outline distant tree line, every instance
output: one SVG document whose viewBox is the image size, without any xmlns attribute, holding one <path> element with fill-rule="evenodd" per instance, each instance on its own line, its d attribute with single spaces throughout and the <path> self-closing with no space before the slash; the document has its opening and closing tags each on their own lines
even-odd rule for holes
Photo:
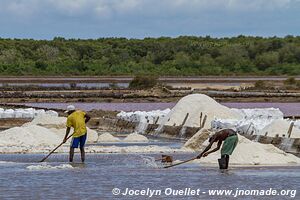
<svg viewBox="0 0 300 200">
<path fill-rule="evenodd" d="M 229 38 L 222 38 L 200 37 L 183 36 L 176 38 L 170 38 L 166 37 L 156 38 L 135 39 L 117 38 L 105 38 L 84 40 L 78 39 L 66 39 L 57 37 L 50 41 L 46 40 L 18 39 L 0 39 L 0 75 L 120 75 L 149 74 L 154 76 L 169 75 L 179 76 L 190 75 L 300 75 L 300 36 L 287 36 L 283 38 L 273 37 L 269 38 L 240 36 Z"/>
</svg>

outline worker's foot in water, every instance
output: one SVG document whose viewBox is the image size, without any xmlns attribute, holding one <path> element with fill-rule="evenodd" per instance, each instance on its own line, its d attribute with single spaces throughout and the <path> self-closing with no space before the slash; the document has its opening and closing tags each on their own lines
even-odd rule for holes
<svg viewBox="0 0 300 200">
<path fill-rule="evenodd" d="M 81 160 L 83 164 L 85 161 L 85 152 L 84 148 L 80 148 L 81 156 Z"/>
<path fill-rule="evenodd" d="M 220 172 L 225 174 L 229 174 L 229 169 L 220 169 Z"/>
<path fill-rule="evenodd" d="M 72 163 L 73 162 L 74 152 L 74 148 L 70 148 L 69 157 L 69 162 Z"/>
<path fill-rule="evenodd" d="M 228 169 L 229 161 L 229 155 L 222 155 L 220 159 L 218 159 L 219 166 L 220 170 L 227 170 Z"/>
</svg>

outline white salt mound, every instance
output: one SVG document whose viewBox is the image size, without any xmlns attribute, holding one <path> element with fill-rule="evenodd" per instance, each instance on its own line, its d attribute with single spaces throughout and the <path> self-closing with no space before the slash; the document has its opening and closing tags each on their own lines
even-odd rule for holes
<svg viewBox="0 0 300 200">
<path fill-rule="evenodd" d="M 295 127 L 299 128 L 300 130 L 300 120 L 298 120 L 294 122 Z"/>
<path fill-rule="evenodd" d="M 99 134 L 98 141 L 99 142 L 120 142 L 120 139 L 116 137 L 115 137 L 109 133 L 104 133 L 100 135 Z"/>
<path fill-rule="evenodd" d="M 66 118 L 47 115 L 41 115 L 36 118 L 31 122 L 27 123 L 20 127 L 16 127 L 0 132 L 0 152 L 7 153 L 15 153 L 38 152 L 46 152 L 51 150 L 62 142 L 65 135 L 66 130 L 65 126 Z M 95 131 L 87 128 L 88 136 L 87 142 L 91 143 L 93 142 L 97 142 L 98 138 L 98 133 Z M 71 140 L 69 140 L 64 146 L 68 146 Z M 71 128 L 71 134 L 73 131 Z"/>
<path fill-rule="evenodd" d="M 37 117 L 32 120 L 32 121 L 25 124 L 22 126 L 33 125 L 38 125 L 49 128 L 58 128 L 56 129 L 66 128 L 66 124 L 67 118 L 65 117 L 60 117 L 48 115 L 38 115 Z"/>
<path fill-rule="evenodd" d="M 231 120 L 233 119 L 214 119 L 211 123 L 211 128 L 215 130 L 222 129 L 228 129 L 226 128 L 234 129 L 240 133 L 246 134 L 250 134 L 253 132 L 254 135 L 258 135 L 262 129 L 274 121 L 274 119 L 260 118 L 256 118 L 258 119 L 252 118 L 254 119 Z"/>
<path fill-rule="evenodd" d="M 274 120 L 271 124 L 268 125 L 259 132 L 260 135 L 265 135 L 267 132 L 267 136 L 274 137 L 278 134 L 279 137 L 283 137 L 283 135 L 286 137 L 288 137 L 288 133 L 287 135 L 291 122 L 292 121 L 289 121 L 281 119 L 276 119 L 278 120 Z M 300 129 L 296 126 L 294 126 L 291 133 L 291 138 L 300 138 Z"/>
<path fill-rule="evenodd" d="M 37 110 L 33 108 L 19 108 L 14 110 L 12 109 L 8 109 L 6 110 L 2 108 L 0 108 L 0 118 L 33 118 L 39 115 L 47 115 L 58 116 L 58 113 L 54 111 L 50 110 L 48 111 L 42 110 L 44 109 L 39 109 Z"/>
<path fill-rule="evenodd" d="M 270 119 L 268 120 L 275 119 L 283 119 L 284 115 L 282 111 L 280 109 L 276 108 L 261 108 L 245 109 L 241 109 L 234 108 L 230 109 L 240 114 L 245 120 L 256 119 Z"/>
<path fill-rule="evenodd" d="M 66 129 L 66 124 L 67 118 L 65 117 L 60 117 L 48 115 L 39 115 L 30 122 L 23 125 L 24 126 L 33 125 L 37 125 L 42 126 L 48 128 L 56 134 L 61 140 L 62 141 L 65 135 Z M 98 134 L 96 131 L 91 129 L 87 127 L 87 142 L 91 143 L 92 142 L 97 142 L 98 138 Z M 73 132 L 73 129 L 71 129 L 70 134 L 74 133 Z"/>
<path fill-rule="evenodd" d="M 271 144 L 262 144 L 257 142 L 251 141 L 246 138 L 242 136 L 238 135 L 239 141 L 237 146 L 233 153 L 230 157 L 230 164 L 237 165 L 281 165 L 300 164 L 300 159 L 292 154 L 286 153 Z M 200 163 L 213 164 L 217 164 L 220 157 L 220 150 L 207 156 L 195 161 L 195 162 Z M 204 144 L 208 144 L 207 140 Z"/>
<path fill-rule="evenodd" d="M 123 119 L 127 121 L 144 123 L 153 124 L 156 122 L 159 124 L 162 118 L 166 116 L 170 111 L 169 107 L 168 109 L 162 110 L 156 110 L 145 112 L 147 111 L 142 111 L 126 112 L 122 111 L 119 113 L 117 115 L 118 118 Z"/>
<path fill-rule="evenodd" d="M 21 146 L 30 148 L 30 147 L 51 146 L 58 145 L 62 140 L 54 133 L 48 129 L 40 126 L 34 125 L 29 125 L 31 126 L 20 127 L 16 127 L 0 132 L 0 146 L 4 146 L 7 147 L 11 146 L 16 148 Z"/>
<path fill-rule="evenodd" d="M 149 142 L 148 138 L 144 136 L 137 133 L 134 133 L 130 134 L 122 141 L 127 142 Z"/>
<path fill-rule="evenodd" d="M 97 142 L 98 140 L 98 136 L 99 138 L 98 133 L 98 132 L 87 127 L 87 142 L 91 142 L 89 143 L 93 142 Z"/>
<path fill-rule="evenodd" d="M 220 104 L 213 99 L 206 95 L 202 94 L 194 94 L 183 97 L 170 112 L 164 119 L 164 123 L 163 124 L 171 126 L 175 125 L 177 126 L 182 124 L 187 113 L 189 113 L 188 118 L 184 126 L 195 127 L 200 127 L 200 116 L 201 112 L 203 113 L 202 122 L 205 115 L 207 115 L 207 119 L 204 128 L 210 128 L 210 123 L 214 118 L 231 119 L 239 119 L 243 116 Z"/>
<path fill-rule="evenodd" d="M 203 142 L 205 142 L 209 137 L 212 133 L 212 132 L 206 129 L 202 129 L 200 130 L 184 144 L 184 148 L 188 148 L 196 150 L 201 148 L 203 144 Z"/>
</svg>

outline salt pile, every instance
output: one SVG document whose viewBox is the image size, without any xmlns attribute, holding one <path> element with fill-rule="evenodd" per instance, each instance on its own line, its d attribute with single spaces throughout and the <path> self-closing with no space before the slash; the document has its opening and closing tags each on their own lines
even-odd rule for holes
<svg viewBox="0 0 300 200">
<path fill-rule="evenodd" d="M 134 131 L 140 134 L 146 133 L 145 132 L 147 129 L 149 124 L 146 122 L 141 122 L 136 126 Z"/>
<path fill-rule="evenodd" d="M 206 123 L 204 127 L 206 128 L 210 128 L 210 123 L 214 118 L 231 119 L 240 119 L 241 115 L 226 107 L 218 103 L 213 99 L 206 95 L 202 94 L 194 94 L 183 97 L 170 112 L 164 119 L 163 124 L 171 126 L 175 125 L 178 126 L 182 124 L 188 112 L 189 114 L 188 118 L 184 125 L 191 127 L 200 127 L 200 117 L 201 111 L 203 115 L 202 120 L 206 114 L 207 116 Z"/>
<path fill-rule="evenodd" d="M 73 169 L 73 167 L 69 164 L 63 164 L 55 166 L 52 166 L 47 164 L 44 164 L 40 165 L 31 165 L 26 167 L 27 169 L 32 170 L 46 170 L 61 169 Z"/>
<path fill-rule="evenodd" d="M 54 132 L 63 140 L 66 130 L 66 124 L 67 118 L 65 117 L 59 117 L 47 115 L 40 115 L 33 119 L 32 121 L 25 124 L 23 126 L 33 125 L 37 125 L 42 126 L 48 128 L 52 131 Z M 98 133 L 95 131 L 87 127 L 87 142 L 97 142 L 98 138 Z M 74 132 L 73 131 L 72 127 L 70 133 Z"/>
<path fill-rule="evenodd" d="M 48 129 L 40 126 L 34 125 L 30 125 L 32 126 L 18 127 L 13 128 L 0 132 L 1 141 L 0 139 L 0 145 L 15 146 L 13 145 L 20 146 L 18 145 L 24 146 L 24 145 L 28 146 L 49 145 L 57 145 L 57 144 L 62 141 L 52 132 Z"/>
<path fill-rule="evenodd" d="M 260 135 L 265 135 L 267 132 L 267 136 L 274 137 L 277 135 L 280 137 L 288 137 L 288 133 L 287 135 L 291 122 L 291 121 L 280 119 L 276 120 L 275 120 L 270 124 L 265 127 L 265 128 L 260 131 Z M 300 129 L 296 126 L 294 126 L 291 133 L 291 138 L 300 138 Z"/>
<path fill-rule="evenodd" d="M 276 108 L 263 108 L 245 109 L 240 109 L 232 108 L 231 110 L 240 114 L 245 120 L 254 119 L 283 119 L 284 115 L 280 109 Z"/>
<path fill-rule="evenodd" d="M 120 142 L 120 139 L 116 137 L 115 137 L 109 133 L 104 133 L 100 135 L 99 134 L 98 142 Z"/>
<path fill-rule="evenodd" d="M 66 117 L 62 117 L 47 115 L 38 115 L 37 117 L 32 120 L 32 121 L 25 124 L 25 126 L 28 125 L 38 125 L 49 128 L 56 128 L 58 129 L 62 128 L 66 128 L 66 123 L 67 119 Z"/>
<path fill-rule="evenodd" d="M 13 128 L 0 132 L 0 152 L 26 152 L 38 147 L 42 147 L 45 149 L 50 149 L 62 142 L 62 140 L 51 131 L 48 129 L 40 126 L 34 125 L 30 125 L 32 126 L 17 127 Z"/>
<path fill-rule="evenodd" d="M 244 120 L 246 119 L 241 120 L 223 119 L 214 119 L 211 123 L 211 128 L 215 130 L 221 129 L 225 129 L 230 128 L 235 130 L 242 134 L 249 134 L 253 133 L 253 135 L 258 135 L 262 129 L 274 121 L 273 119 L 252 119 Z"/>
<path fill-rule="evenodd" d="M 148 138 L 144 136 L 137 133 L 134 133 L 130 134 L 122 141 L 127 142 L 149 142 Z"/>
<path fill-rule="evenodd" d="M 184 144 L 184 148 L 188 148 L 196 150 L 196 149 L 200 149 L 202 146 L 203 142 L 205 142 L 209 137 L 212 133 L 212 132 L 206 129 L 202 129 L 199 131 Z"/>
<path fill-rule="evenodd" d="M 63 117 L 58 117 L 47 115 L 40 115 L 31 122 L 27 123 L 20 127 L 16 127 L 0 132 L 0 152 L 7 153 L 12 153 L 41 152 L 45 152 L 51 150 L 56 146 L 62 142 L 66 132 L 65 124 L 67 119 Z M 97 142 L 98 138 L 98 133 L 95 131 L 87 128 L 87 142 L 91 143 L 93 142 Z M 69 146 L 71 140 L 70 140 L 63 146 Z M 71 128 L 71 134 L 73 131 Z"/>
<path fill-rule="evenodd" d="M 124 120 L 134 122 L 146 123 L 150 124 L 154 124 L 155 122 L 160 123 L 161 119 L 167 115 L 170 111 L 170 109 L 164 109 L 166 110 L 162 110 L 148 111 L 150 112 L 143 111 L 127 112 L 121 111 L 121 112 L 117 114 L 117 117 Z"/>
<path fill-rule="evenodd" d="M 4 110 L 1 114 L 1 118 L 14 118 L 15 117 L 14 110 L 12 109 L 6 109 L 8 110 Z"/>
<path fill-rule="evenodd" d="M 296 120 L 298 121 L 294 121 L 294 126 L 300 129 L 300 120 Z"/>
<path fill-rule="evenodd" d="M 233 153 L 230 157 L 230 164 L 237 165 L 281 165 L 300 164 L 300 158 L 293 155 L 285 152 L 277 148 L 271 144 L 262 144 L 257 142 L 251 141 L 244 137 L 238 134 L 239 141 L 237 146 Z M 207 156 L 195 161 L 196 163 L 217 164 L 221 154 L 219 149 L 219 151 L 212 153 Z M 201 145 L 203 150 L 208 144 L 208 139 Z M 192 149 L 198 151 L 200 149 Z"/>
<path fill-rule="evenodd" d="M 131 122 L 137 122 L 140 123 L 136 126 L 135 131 L 135 132 L 140 133 L 144 133 L 146 130 L 149 124 L 159 124 L 161 123 L 163 118 L 170 112 L 170 109 L 167 109 L 163 110 L 158 110 L 146 112 L 146 111 L 125 112 L 123 112 L 123 111 L 117 114 L 117 116 L 120 120 L 121 119 Z"/>
<path fill-rule="evenodd" d="M 235 119 L 216 119 L 212 120 L 211 124 L 211 128 L 214 129 L 219 129 L 232 128 L 236 129 L 239 133 L 248 134 L 252 133 L 256 135 L 260 134 L 261 130 L 274 121 L 274 120 L 283 119 L 283 114 L 279 109 L 273 108 L 266 108 L 260 109 L 256 108 L 254 109 L 230 109 L 240 114 L 240 115 L 244 118 L 239 120 Z"/>
<path fill-rule="evenodd" d="M 41 115 L 58 116 L 58 113 L 54 111 L 50 110 L 48 111 L 42 110 L 44 109 L 39 109 L 37 110 L 33 108 L 26 108 L 24 109 L 20 108 L 13 110 L 15 109 L 6 109 L 0 108 L 0 118 L 33 118 L 38 116 Z"/>
<path fill-rule="evenodd" d="M 211 121 L 211 128 L 214 129 L 218 129 L 233 128 L 237 127 L 239 124 L 240 120 L 234 119 L 215 119 Z"/>
<path fill-rule="evenodd" d="M 118 139 L 120 138 L 115 137 L 109 133 L 104 133 L 100 135 L 98 139 L 98 142 L 147 142 L 149 141 L 147 137 L 144 136 L 137 133 L 133 133 L 128 135 L 127 137 L 122 140 Z"/>
</svg>

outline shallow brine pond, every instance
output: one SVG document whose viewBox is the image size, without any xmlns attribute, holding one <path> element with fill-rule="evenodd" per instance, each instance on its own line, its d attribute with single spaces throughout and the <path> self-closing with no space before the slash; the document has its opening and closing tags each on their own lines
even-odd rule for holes
<svg viewBox="0 0 300 200">
<path fill-rule="evenodd" d="M 0 199 L 148 199 L 151 193 L 148 188 L 154 191 L 152 199 L 268 199 L 291 199 L 291 196 L 296 195 L 294 199 L 300 199 L 299 195 L 294 192 L 290 191 L 287 196 L 240 196 L 234 197 L 237 188 L 240 190 L 271 190 L 298 190 L 300 183 L 300 171 L 299 167 L 262 167 L 244 168 L 232 167 L 227 173 L 221 173 L 216 166 L 201 166 L 193 164 L 187 164 L 167 169 L 163 169 L 161 163 L 153 161 L 161 155 L 159 154 L 88 154 L 86 164 L 75 164 L 69 165 L 67 162 L 67 154 L 54 154 L 47 162 L 42 164 L 37 162 L 45 155 L 39 154 L 12 154 L 8 155 L 0 155 Z M 231 195 L 217 195 L 213 196 L 209 195 L 210 190 L 214 190 L 219 189 L 233 190 Z M 175 154 L 173 158 L 183 160 L 192 156 L 191 154 Z M 126 188 L 130 188 L 131 195 L 113 195 L 112 192 L 113 188 L 117 188 L 114 192 L 126 193 Z M 199 195 L 192 195 L 192 190 L 196 190 L 200 190 Z M 79 160 L 78 153 L 75 161 Z M 138 195 L 132 195 L 134 193 Z"/>
</svg>

